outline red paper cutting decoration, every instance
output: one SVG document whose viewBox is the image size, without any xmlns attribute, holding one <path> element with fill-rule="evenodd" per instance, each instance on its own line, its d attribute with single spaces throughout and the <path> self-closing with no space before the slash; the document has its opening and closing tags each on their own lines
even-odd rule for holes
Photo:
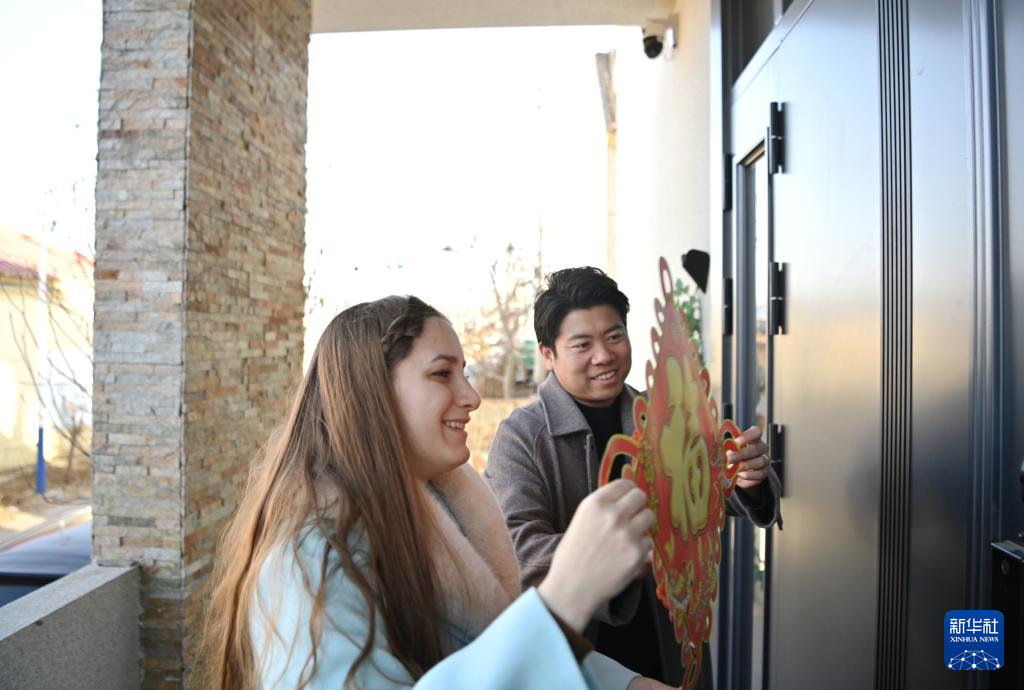
<svg viewBox="0 0 1024 690">
<path fill-rule="evenodd" d="M 724 525 L 725 503 L 734 490 L 738 465 L 726 466 L 725 452 L 739 449 L 735 439 L 741 432 L 730 419 L 720 423 L 717 405 L 711 396 L 708 371 L 702 367 L 695 343 L 689 339 L 685 314 L 674 305 L 672 277 L 664 257 L 659 260 L 659 268 L 664 302 L 655 299 L 655 311 L 661 331 L 651 329 L 654 362 L 648 361 L 646 369 L 647 397 L 636 397 L 633 412 L 636 431 L 630 436 L 618 434 L 609 439 L 600 470 L 600 484 L 608 484 L 616 456 L 630 456 L 621 476 L 634 481 L 646 492 L 657 522 L 650 532 L 654 545 L 653 569 L 660 601 L 668 609 L 677 640 L 682 644 L 682 663 L 685 669 L 683 688 L 693 689 L 701 675 L 702 645 L 710 636 L 714 601 L 718 592 L 718 569 L 721 557 L 721 531 Z"/>
</svg>

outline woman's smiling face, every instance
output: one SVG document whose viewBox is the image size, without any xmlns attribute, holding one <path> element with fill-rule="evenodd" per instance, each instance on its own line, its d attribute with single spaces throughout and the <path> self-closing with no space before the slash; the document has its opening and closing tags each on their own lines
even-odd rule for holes
<svg viewBox="0 0 1024 690">
<path fill-rule="evenodd" d="M 411 457 L 413 472 L 419 480 L 427 481 L 466 462 L 470 455 L 465 428 L 471 413 L 480 406 L 480 397 L 464 375 L 465 360 L 460 342 L 450 324 L 442 318 L 433 317 L 426 320 L 408 355 L 394 366 L 391 376 L 392 389 L 399 407 L 400 421 Z"/>
</svg>

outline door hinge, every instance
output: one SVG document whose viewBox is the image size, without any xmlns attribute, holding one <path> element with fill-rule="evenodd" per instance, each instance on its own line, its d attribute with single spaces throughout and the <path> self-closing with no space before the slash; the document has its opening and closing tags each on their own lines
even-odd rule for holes
<svg viewBox="0 0 1024 690">
<path fill-rule="evenodd" d="M 723 336 L 731 336 L 733 333 L 733 314 L 734 310 L 733 279 L 725 277 L 723 287 Z"/>
<path fill-rule="evenodd" d="M 784 450 L 785 431 L 784 426 L 776 423 L 769 424 L 768 437 L 768 452 L 772 464 L 780 483 L 780 495 L 784 495 Z"/>
<path fill-rule="evenodd" d="M 769 125 L 767 135 L 767 161 L 769 175 L 784 172 L 784 141 L 785 135 L 784 104 L 777 102 L 771 102 L 770 106 Z"/>
<path fill-rule="evenodd" d="M 786 264 L 778 262 L 772 262 L 770 267 L 769 280 L 769 335 L 778 335 L 786 333 Z"/>
<path fill-rule="evenodd" d="M 733 207 L 733 182 L 734 168 L 732 162 L 732 154 L 724 153 L 723 158 L 723 212 L 731 211 Z"/>
</svg>

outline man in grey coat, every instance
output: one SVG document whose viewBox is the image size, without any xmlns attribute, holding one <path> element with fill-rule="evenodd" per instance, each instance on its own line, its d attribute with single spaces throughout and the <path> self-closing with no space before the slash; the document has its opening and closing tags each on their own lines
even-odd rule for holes
<svg viewBox="0 0 1024 690">
<path fill-rule="evenodd" d="M 485 477 L 493 489 L 505 515 L 517 554 L 524 587 L 537 585 L 546 576 L 555 549 L 581 500 L 597 488 L 599 464 L 608 438 L 615 433 L 633 434 L 632 406 L 639 392 L 624 383 L 631 367 L 631 347 L 626 328 L 629 301 L 610 277 L 594 267 L 564 269 L 548 276 L 548 285 L 535 300 L 535 328 L 540 351 L 551 374 L 539 387 L 539 399 L 515 412 L 499 426 L 489 451 Z M 644 572 L 598 613 L 585 632 L 600 652 L 641 674 L 677 687 L 682 681 L 681 655 L 668 614 L 656 598 L 654 576 Z M 757 426 L 744 431 L 741 449 L 727 458 L 730 463 L 739 463 L 738 489 L 728 503 L 729 513 L 748 517 L 758 526 L 769 527 L 779 518 L 778 485 Z M 705 644 L 699 688 L 712 688 L 710 657 Z"/>
</svg>

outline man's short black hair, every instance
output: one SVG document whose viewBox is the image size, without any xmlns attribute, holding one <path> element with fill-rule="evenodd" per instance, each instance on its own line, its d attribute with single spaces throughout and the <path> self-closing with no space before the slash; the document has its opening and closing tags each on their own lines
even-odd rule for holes
<svg viewBox="0 0 1024 690">
<path fill-rule="evenodd" d="M 557 270 L 546 277 L 547 287 L 537 295 L 534 304 L 534 325 L 538 343 L 554 350 L 562 322 L 571 311 L 607 305 L 615 309 L 621 318 L 624 326 L 629 309 L 629 299 L 617 288 L 617 283 L 600 269 L 587 266 Z"/>
</svg>

